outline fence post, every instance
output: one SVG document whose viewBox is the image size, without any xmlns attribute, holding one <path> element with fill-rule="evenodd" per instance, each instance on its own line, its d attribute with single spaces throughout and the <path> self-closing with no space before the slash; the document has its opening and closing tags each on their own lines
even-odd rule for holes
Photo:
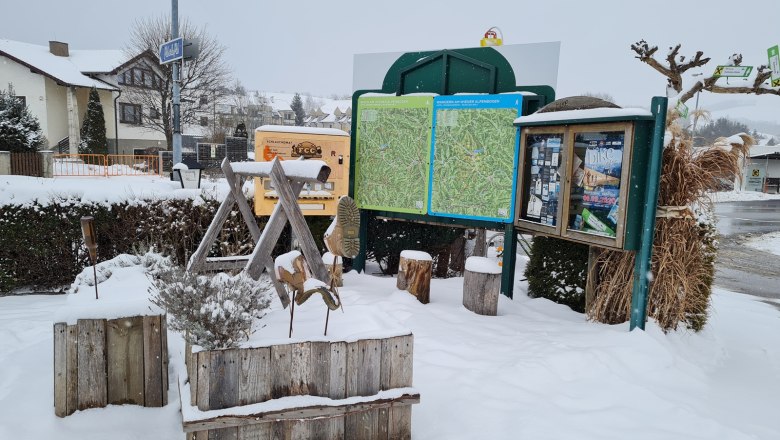
<svg viewBox="0 0 780 440">
<path fill-rule="evenodd" d="M 11 164 L 10 151 L 0 151 L 0 175 L 11 175 Z"/>
<path fill-rule="evenodd" d="M 44 150 L 39 152 L 41 162 L 42 178 L 53 178 L 54 172 L 53 166 L 54 164 L 53 158 L 54 152 L 51 150 Z"/>
</svg>

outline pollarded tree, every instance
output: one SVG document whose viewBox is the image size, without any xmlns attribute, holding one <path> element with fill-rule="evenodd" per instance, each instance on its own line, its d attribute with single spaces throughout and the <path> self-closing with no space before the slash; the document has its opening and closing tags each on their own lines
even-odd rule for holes
<svg viewBox="0 0 780 440">
<path fill-rule="evenodd" d="M 38 150 L 44 146 L 44 138 L 37 118 L 30 113 L 24 101 L 16 96 L 13 88 L 9 86 L 8 92 L 0 90 L 0 151 L 23 152 L 30 152 Z"/>
<path fill-rule="evenodd" d="M 303 103 L 300 94 L 296 93 L 293 98 L 290 106 L 295 114 L 295 126 L 303 126 L 304 122 L 305 114 Z"/>
<path fill-rule="evenodd" d="M 714 75 L 715 68 L 710 76 L 706 76 L 689 86 L 684 85 L 683 74 L 694 68 L 702 68 L 712 59 L 703 57 L 703 51 L 697 51 L 692 58 L 679 54 L 681 44 L 671 47 L 665 58 L 658 57 L 658 46 L 652 46 L 643 39 L 631 45 L 631 49 L 636 53 L 636 58 L 647 64 L 667 78 L 667 97 L 676 97 L 678 101 L 685 103 L 701 91 L 723 94 L 771 94 L 780 96 L 780 88 L 771 86 L 770 81 L 771 71 L 767 65 L 761 65 L 754 69 L 751 76 L 742 85 L 734 86 L 726 83 L 725 78 Z M 724 65 L 741 66 L 743 59 L 742 54 L 734 53 Z"/>
<path fill-rule="evenodd" d="M 154 78 L 142 78 L 143 85 L 136 87 L 127 87 L 123 92 L 123 100 L 142 107 L 141 127 L 164 134 L 169 147 L 172 146 L 173 130 L 173 110 L 172 106 L 173 90 L 172 75 L 173 63 L 159 65 L 156 60 L 160 45 L 171 40 L 171 22 L 168 16 L 137 20 L 131 31 L 130 39 L 125 50 L 129 59 L 145 53 L 155 61 L 148 64 L 148 68 L 154 70 Z M 212 116 L 214 103 L 219 102 L 230 90 L 231 79 L 229 70 L 224 60 L 225 48 L 202 27 L 195 26 L 185 19 L 180 19 L 180 36 L 187 40 L 196 41 L 199 47 L 199 55 L 195 58 L 185 61 L 180 71 L 181 87 L 181 100 L 180 113 L 181 127 L 199 124 L 201 116 Z"/>
<path fill-rule="evenodd" d="M 79 153 L 84 154 L 107 154 L 107 146 L 106 129 L 103 109 L 98 92 L 94 87 L 90 90 L 89 99 L 83 125 L 80 132 L 81 142 L 79 146 Z"/>
</svg>

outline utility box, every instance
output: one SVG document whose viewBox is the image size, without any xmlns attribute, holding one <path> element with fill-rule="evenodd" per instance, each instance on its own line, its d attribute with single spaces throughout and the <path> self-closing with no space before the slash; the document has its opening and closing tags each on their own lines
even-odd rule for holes
<svg viewBox="0 0 780 440">
<path fill-rule="evenodd" d="M 653 117 L 650 112 L 640 109 L 594 109 L 544 113 L 521 117 L 515 121 L 520 136 L 519 173 L 516 204 L 515 223 L 516 228 L 549 236 L 612 249 L 635 250 L 639 248 L 641 227 L 653 124 Z"/>
<path fill-rule="evenodd" d="M 296 160 L 300 158 L 322 160 L 330 167 L 331 173 L 326 183 L 306 184 L 299 196 L 298 203 L 304 215 L 315 215 L 332 216 L 336 215 L 338 199 L 348 193 L 350 166 L 350 135 L 342 130 L 327 128 L 265 125 L 256 129 L 255 138 L 255 161 L 268 162 L 277 157 L 281 160 Z M 255 178 L 255 215 L 270 215 L 280 199 L 270 179 Z"/>
</svg>

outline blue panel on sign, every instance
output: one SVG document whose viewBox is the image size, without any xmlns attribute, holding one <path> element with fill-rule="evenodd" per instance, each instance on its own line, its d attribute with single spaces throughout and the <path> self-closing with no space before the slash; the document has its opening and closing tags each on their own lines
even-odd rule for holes
<svg viewBox="0 0 780 440">
<path fill-rule="evenodd" d="M 159 54 L 160 63 L 163 64 L 182 59 L 183 57 L 183 39 L 182 37 L 169 41 L 160 45 Z"/>
<path fill-rule="evenodd" d="M 428 214 L 435 216 L 493 221 L 509 223 L 513 221 L 519 142 L 516 128 L 512 123 L 522 112 L 522 94 L 502 94 L 498 95 L 459 95 L 435 97 L 434 102 Z"/>
</svg>

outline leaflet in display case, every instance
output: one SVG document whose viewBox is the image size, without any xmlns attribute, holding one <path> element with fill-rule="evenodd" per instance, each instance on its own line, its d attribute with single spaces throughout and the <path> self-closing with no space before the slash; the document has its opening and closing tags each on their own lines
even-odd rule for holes
<svg viewBox="0 0 780 440">
<path fill-rule="evenodd" d="M 515 226 L 520 229 L 607 248 L 634 250 L 638 248 L 647 169 L 642 164 L 647 162 L 653 118 L 648 114 L 625 115 L 623 119 L 598 117 L 589 118 L 586 110 L 581 113 L 571 112 L 583 116 L 575 120 L 555 120 L 553 116 L 517 118 L 516 123 L 520 128 L 520 172 L 517 191 Z"/>
</svg>

